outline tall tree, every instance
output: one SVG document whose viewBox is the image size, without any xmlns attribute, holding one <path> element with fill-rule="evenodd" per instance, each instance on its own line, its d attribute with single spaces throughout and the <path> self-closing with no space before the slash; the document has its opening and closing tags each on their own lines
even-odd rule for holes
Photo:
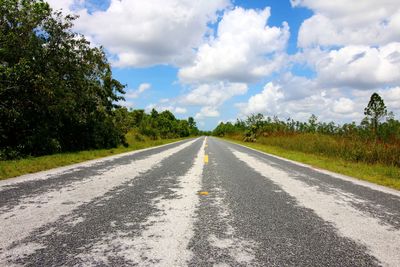
<svg viewBox="0 0 400 267">
<path fill-rule="evenodd" d="M 187 121 L 188 123 L 189 131 L 190 135 L 194 135 L 195 136 L 199 134 L 199 131 L 197 127 L 196 122 L 193 117 L 189 117 Z"/>
<path fill-rule="evenodd" d="M 387 109 L 382 98 L 377 93 L 373 93 L 367 106 L 364 110 L 364 115 L 365 115 L 370 119 L 372 130 L 375 136 L 377 134 L 379 123 L 380 120 L 387 115 Z"/>
<path fill-rule="evenodd" d="M 188 120 L 189 128 L 191 128 L 191 129 L 196 127 L 196 123 L 193 117 L 189 117 Z"/>
</svg>

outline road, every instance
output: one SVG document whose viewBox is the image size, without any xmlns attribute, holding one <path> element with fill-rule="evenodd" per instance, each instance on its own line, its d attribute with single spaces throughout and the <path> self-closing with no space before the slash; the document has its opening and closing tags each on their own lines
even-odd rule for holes
<svg viewBox="0 0 400 267">
<path fill-rule="evenodd" d="M 214 266 L 400 266 L 400 192 L 282 159 L 214 138 L 201 137 L 146 150 L 138 151 L 7 180 L 0 182 L 0 266 Z"/>
</svg>

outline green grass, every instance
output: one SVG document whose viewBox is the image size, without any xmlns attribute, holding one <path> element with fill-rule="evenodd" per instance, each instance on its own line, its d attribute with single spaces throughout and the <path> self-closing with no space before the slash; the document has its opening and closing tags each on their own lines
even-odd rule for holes
<svg viewBox="0 0 400 267">
<path fill-rule="evenodd" d="M 26 174 L 50 169 L 90 160 L 122 153 L 136 150 L 151 147 L 170 143 L 182 140 L 185 138 L 153 140 L 140 136 L 141 140 L 135 140 L 134 134 L 128 132 L 127 138 L 129 146 L 127 147 L 120 147 L 112 149 L 106 149 L 83 151 L 78 152 L 64 153 L 45 156 L 28 158 L 16 160 L 0 161 L 0 180 L 1 180 Z"/>
<path fill-rule="evenodd" d="M 381 164 L 371 164 L 347 161 L 336 157 L 329 157 L 285 149 L 280 147 L 263 144 L 245 142 L 230 138 L 223 138 L 225 139 L 254 149 L 285 158 L 310 165 L 316 168 L 320 168 L 353 177 L 362 180 L 389 187 L 395 189 L 400 190 L 400 167 L 388 166 Z"/>
</svg>

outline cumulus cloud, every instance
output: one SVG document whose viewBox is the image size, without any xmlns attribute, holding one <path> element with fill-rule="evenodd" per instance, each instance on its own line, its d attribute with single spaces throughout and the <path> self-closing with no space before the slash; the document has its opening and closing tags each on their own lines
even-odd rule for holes
<svg viewBox="0 0 400 267">
<path fill-rule="evenodd" d="M 280 112 L 280 102 L 284 97 L 281 86 L 275 84 L 271 82 L 267 83 L 261 93 L 254 95 L 250 97 L 247 103 L 239 103 L 238 106 L 243 114 L 248 115 L 258 113 L 271 114 L 278 115 Z"/>
<path fill-rule="evenodd" d="M 289 36 L 289 29 L 288 25 L 285 21 L 282 27 L 268 27 L 267 23 L 270 16 L 270 7 L 263 10 L 244 9 L 237 6 L 234 10 L 226 11 L 218 26 L 216 37 L 199 47 L 194 63 L 190 66 L 182 68 L 179 72 L 180 79 L 184 82 L 210 82 L 222 80 L 233 82 L 246 82 L 253 81 L 270 74 L 275 70 L 278 70 L 284 61 L 284 51 L 286 47 Z"/>
<path fill-rule="evenodd" d="M 390 99 L 396 99 L 397 93 L 396 89 L 400 81 L 400 44 L 399 40 L 400 32 L 400 5 L 398 0 L 383 0 L 378 2 L 373 0 L 354 1 L 350 3 L 345 0 L 329 1 L 307 0 L 291 0 L 292 6 L 299 6 L 306 7 L 314 11 L 314 15 L 302 23 L 298 36 L 298 46 L 303 49 L 294 57 L 295 63 L 306 62 L 315 74 L 315 83 L 317 91 L 326 93 L 318 98 L 318 94 L 310 92 L 310 96 L 294 103 L 289 102 L 284 106 L 292 112 L 301 107 L 307 110 L 306 99 L 311 103 L 312 97 L 319 100 L 324 109 L 318 112 L 327 118 L 335 119 L 342 121 L 351 118 L 357 121 L 363 117 L 363 109 L 368 102 L 370 95 L 375 91 L 379 92 L 384 98 L 386 103 L 396 112 L 396 103 Z"/>
<path fill-rule="evenodd" d="M 319 82 L 325 85 L 338 86 L 344 86 L 362 89 L 377 88 L 400 83 L 400 43 L 391 43 L 380 47 L 358 46 L 347 46 L 340 49 L 327 52 L 319 57 L 316 61 L 314 66 L 317 73 Z"/>
<path fill-rule="evenodd" d="M 304 21 L 300 29 L 299 34 L 298 43 L 300 47 L 321 46 L 368 45 L 384 45 L 398 40 L 400 33 L 400 6 L 398 0 L 382 0 L 378 2 L 375 0 L 349 1 L 345 0 L 325 1 L 315 0 L 291 0 L 292 6 L 301 6 L 309 8 L 315 13 L 312 17 Z"/>
<path fill-rule="evenodd" d="M 48 2 L 53 9 L 54 10 L 61 10 L 67 13 L 68 13 L 72 12 L 71 8 L 74 7 L 72 6 L 79 3 L 83 1 L 81 0 L 80 1 L 74 0 L 49 0 L 45 1 Z"/>
<path fill-rule="evenodd" d="M 146 91 L 151 88 L 151 84 L 147 83 L 141 83 L 138 88 L 134 90 L 128 90 L 125 95 L 125 98 L 137 98 Z"/>
<path fill-rule="evenodd" d="M 219 83 L 202 84 L 197 86 L 191 91 L 186 95 L 181 98 L 180 102 L 189 105 L 196 105 L 201 106 L 206 105 L 210 106 L 217 107 L 221 106 L 224 102 L 232 97 L 237 95 L 241 95 L 246 93 L 248 89 L 247 85 L 242 83 L 235 83 L 217 82 Z"/>
<path fill-rule="evenodd" d="M 151 84 L 147 83 L 141 83 L 137 89 L 133 89 L 127 90 L 125 95 L 124 96 L 125 100 L 118 101 L 117 104 L 128 108 L 134 108 L 135 106 L 133 99 L 135 99 L 141 96 L 143 93 L 151 88 Z"/>
<path fill-rule="evenodd" d="M 182 64 L 190 60 L 193 55 L 193 48 L 198 47 L 202 42 L 204 35 L 210 30 L 207 24 L 216 20 L 218 16 L 217 12 L 229 6 L 230 2 L 226 0 L 207 0 L 203 1 L 181 0 L 112 0 L 107 10 L 99 10 L 89 13 L 85 8 L 76 12 L 81 16 L 76 23 L 76 28 L 95 42 L 104 46 L 115 58 L 114 62 L 116 66 L 146 66 L 158 64 Z"/>
<path fill-rule="evenodd" d="M 398 85 L 397 87 L 391 88 L 387 90 L 384 90 L 380 92 L 383 97 L 386 101 L 386 104 L 389 109 L 389 110 L 394 111 L 398 114 L 400 115 L 400 88 Z"/>
<path fill-rule="evenodd" d="M 256 113 L 261 113 L 267 116 L 272 116 L 276 115 L 283 119 L 291 117 L 297 120 L 305 121 L 314 113 L 321 121 L 334 121 L 340 123 L 355 121 L 360 122 L 364 117 L 363 112 L 369 101 L 371 95 L 375 92 L 382 96 L 387 107 L 388 111 L 393 111 L 396 116 L 400 116 L 400 87 L 396 87 L 364 90 L 345 90 L 341 88 L 330 88 L 310 90 L 310 94 L 295 99 L 290 97 L 290 90 L 293 90 L 290 80 L 285 80 L 290 83 L 271 82 L 265 85 L 262 91 L 250 97 L 247 102 L 235 104 L 239 109 L 241 117 Z M 295 80 L 299 77 L 291 77 Z"/>
<path fill-rule="evenodd" d="M 355 120 L 361 120 L 363 116 L 363 110 L 368 101 L 368 94 L 363 95 L 362 101 L 355 103 L 352 96 L 346 97 L 346 93 L 334 88 L 328 89 L 323 89 L 313 88 L 308 95 L 304 95 L 294 98 L 290 95 L 294 93 L 291 91 L 296 89 L 293 85 L 293 81 L 300 80 L 305 84 L 312 84 L 313 80 L 305 81 L 303 77 L 289 76 L 290 79 L 282 79 L 281 83 L 277 82 L 271 82 L 267 83 L 261 92 L 250 97 L 247 102 L 237 104 L 236 106 L 239 108 L 241 116 L 246 116 L 257 113 L 261 113 L 267 116 L 277 116 L 281 118 L 292 118 L 298 120 L 305 121 L 313 114 L 317 115 L 322 121 L 329 121 L 333 120 L 337 122 L 341 122 Z"/>
<path fill-rule="evenodd" d="M 175 110 L 175 113 L 179 114 L 183 114 L 187 113 L 187 109 L 182 107 L 175 107 L 174 112 Z"/>
<path fill-rule="evenodd" d="M 209 117 L 207 118 L 219 117 L 220 115 L 219 111 L 214 108 L 215 107 L 206 106 L 201 108 L 200 112 L 196 113 L 195 118 L 196 119 L 203 119 Z"/>
<path fill-rule="evenodd" d="M 187 94 L 181 97 L 179 101 L 181 104 L 195 106 L 202 106 L 201 110 L 196 115 L 197 118 L 212 117 L 218 117 L 220 114 L 218 108 L 224 104 L 227 100 L 233 97 L 238 95 L 242 95 L 246 93 L 248 89 L 247 85 L 243 83 L 235 83 L 220 82 L 216 83 L 202 84 L 196 86 Z"/>
<path fill-rule="evenodd" d="M 280 84 L 284 89 L 285 95 L 285 99 L 290 100 L 296 100 L 304 98 L 316 92 L 320 89 L 316 81 L 305 77 L 297 76 L 293 75 L 293 74 L 289 72 L 281 75 L 281 77 L 276 80 L 276 84 Z"/>
<path fill-rule="evenodd" d="M 332 109 L 335 113 L 342 114 L 348 114 L 354 112 L 354 103 L 352 99 L 342 97 L 337 100 L 334 101 Z"/>
</svg>

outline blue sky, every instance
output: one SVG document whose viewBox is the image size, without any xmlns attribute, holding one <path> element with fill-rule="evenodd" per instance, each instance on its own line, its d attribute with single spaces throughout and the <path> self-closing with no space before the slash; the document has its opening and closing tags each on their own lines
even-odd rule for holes
<svg viewBox="0 0 400 267">
<path fill-rule="evenodd" d="M 48 0 L 54 8 L 81 15 L 75 25 L 75 30 L 83 34 L 95 45 L 102 45 L 106 50 L 113 67 L 114 76 L 127 86 L 126 101 L 121 104 L 131 108 L 171 110 L 180 118 L 195 117 L 200 128 L 207 130 L 213 129 L 218 122 L 243 118 L 253 113 L 305 120 L 313 113 L 321 120 L 341 123 L 362 120 L 363 110 L 373 92 L 381 93 L 388 107 L 396 116 L 400 115 L 400 16 L 400 2 L 396 0 L 365 0 L 350 4 L 345 0 L 330 1 L 308 0 L 277 0 L 273 1 L 215 0 L 192 1 L 186 0 Z"/>
</svg>

